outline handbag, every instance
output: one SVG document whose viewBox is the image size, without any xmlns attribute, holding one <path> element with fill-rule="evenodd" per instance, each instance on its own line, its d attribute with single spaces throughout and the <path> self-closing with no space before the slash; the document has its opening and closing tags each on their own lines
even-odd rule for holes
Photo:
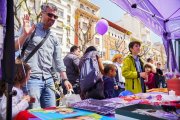
<svg viewBox="0 0 180 120">
<path fill-rule="evenodd" d="M 61 102 L 60 100 L 60 105 L 64 105 L 68 107 L 72 104 L 78 102 L 82 101 L 81 100 L 81 98 L 79 94 L 75 94 L 73 90 L 69 90 L 71 91 L 68 91 L 66 95 L 63 96 Z"/>
<path fill-rule="evenodd" d="M 89 89 L 89 90 L 85 92 L 85 97 L 84 95 L 85 99 L 89 98 L 98 99 L 105 99 L 104 90 L 104 82 L 102 80 L 98 80 L 94 86 Z"/>
</svg>

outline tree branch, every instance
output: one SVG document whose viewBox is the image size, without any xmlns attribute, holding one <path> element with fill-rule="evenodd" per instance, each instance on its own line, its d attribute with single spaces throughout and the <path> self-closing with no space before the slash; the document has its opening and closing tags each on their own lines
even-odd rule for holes
<svg viewBox="0 0 180 120">
<path fill-rule="evenodd" d="M 75 31 L 74 27 L 70 25 L 70 26 L 74 32 L 77 37 L 78 35 L 79 40 L 82 41 L 81 37 L 77 34 L 79 33 Z"/>
<path fill-rule="evenodd" d="M 17 9 L 14 5 L 14 16 L 18 23 L 19 24 L 15 26 L 19 29 L 21 26 L 21 22 L 18 16 L 17 15 Z"/>
<path fill-rule="evenodd" d="M 92 41 L 95 36 L 97 33 L 96 31 L 91 38 L 91 39 L 88 40 L 88 42 Z"/>
<path fill-rule="evenodd" d="M 125 52 L 121 53 L 124 55 L 130 54 L 129 53 L 129 51 Z"/>
<path fill-rule="evenodd" d="M 140 56 L 143 56 L 150 50 L 147 46 L 146 48 L 148 49 L 144 50 L 145 45 L 143 48 L 143 52 L 144 51 Z"/>
<path fill-rule="evenodd" d="M 17 11 L 19 9 L 24 1 L 25 0 L 22 0 L 16 7 Z M 17 2 L 13 4 L 16 5 L 18 1 L 18 0 L 17 1 Z"/>
<path fill-rule="evenodd" d="M 86 27 L 88 28 L 86 32 L 86 34 L 88 34 L 92 25 L 93 24 L 89 22 L 88 26 Z"/>
<path fill-rule="evenodd" d="M 87 25 L 88 28 L 86 32 L 86 34 L 90 32 L 89 31 L 92 25 L 93 20 L 92 19 L 93 16 L 91 16 L 91 18 L 89 20 L 88 27 Z"/>
<path fill-rule="evenodd" d="M 20 1 L 18 5 L 17 4 L 18 2 L 18 0 L 17 0 L 15 4 L 14 5 L 14 14 L 16 21 L 17 19 L 18 25 L 15 25 L 15 29 L 18 28 L 16 29 L 20 29 L 22 24 L 21 23 L 20 19 L 17 15 L 18 11 L 22 5 L 22 4 L 24 1 L 25 0 Z M 17 5 L 17 6 L 16 6 L 16 5 Z"/>
<path fill-rule="evenodd" d="M 70 27 L 72 30 L 73 31 L 74 31 L 76 36 L 78 37 L 79 41 L 81 41 L 82 49 L 82 51 L 84 51 L 86 47 L 86 46 L 89 42 L 93 40 L 94 36 L 98 33 L 95 32 L 93 35 L 89 36 L 90 31 L 92 26 L 92 22 L 94 21 L 90 20 L 89 21 L 89 22 L 87 26 L 87 31 L 83 32 L 83 30 L 80 26 L 78 27 L 79 31 L 79 32 L 76 32 L 75 28 L 74 27 L 70 25 Z M 80 33 L 80 36 L 79 34 Z"/>
<path fill-rule="evenodd" d="M 125 34 L 124 34 L 124 38 L 120 40 L 119 38 L 118 40 L 115 40 L 115 46 L 117 51 L 118 50 L 120 52 L 119 48 L 121 47 L 121 45 L 124 43 L 124 45 L 125 45 Z M 126 49 L 125 46 L 124 47 Z M 121 41 L 121 42 L 120 41 Z M 120 42 L 120 43 L 119 42 Z"/>
<path fill-rule="evenodd" d="M 83 30 L 79 25 L 79 28 L 82 34 L 83 33 L 84 34 Z"/>
<path fill-rule="evenodd" d="M 28 11 L 28 14 L 30 17 L 31 13 L 27 5 L 27 0 L 23 1 L 25 2 L 25 5 Z"/>
<path fill-rule="evenodd" d="M 36 4 L 35 0 L 33 0 L 34 8 L 34 9 L 36 16 L 36 21 L 39 22 L 40 13 L 38 13 L 36 8 Z"/>
</svg>

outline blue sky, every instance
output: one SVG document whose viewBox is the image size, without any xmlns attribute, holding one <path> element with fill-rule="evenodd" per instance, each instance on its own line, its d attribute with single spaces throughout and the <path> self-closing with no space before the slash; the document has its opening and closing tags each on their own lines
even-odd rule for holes
<svg viewBox="0 0 180 120">
<path fill-rule="evenodd" d="M 121 18 L 125 12 L 126 11 L 124 11 L 119 7 L 115 4 L 113 3 L 109 0 L 90 0 L 91 2 L 100 7 L 100 16 L 106 18 L 111 21 L 114 22 L 115 22 L 121 19 Z M 162 42 L 161 38 L 157 35 L 155 33 L 151 32 L 151 38 L 153 42 Z"/>
</svg>

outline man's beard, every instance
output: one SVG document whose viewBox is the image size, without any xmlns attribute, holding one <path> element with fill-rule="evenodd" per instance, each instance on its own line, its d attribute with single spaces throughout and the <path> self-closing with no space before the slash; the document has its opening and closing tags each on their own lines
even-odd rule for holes
<svg viewBox="0 0 180 120">
<path fill-rule="evenodd" d="M 47 26 L 49 27 L 53 26 L 53 25 L 55 21 L 48 21 Z"/>
</svg>

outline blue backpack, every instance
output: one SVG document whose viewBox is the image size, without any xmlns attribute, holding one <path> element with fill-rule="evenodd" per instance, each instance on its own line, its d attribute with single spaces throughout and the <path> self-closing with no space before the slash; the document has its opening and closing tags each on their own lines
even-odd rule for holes
<svg viewBox="0 0 180 120">
<path fill-rule="evenodd" d="M 96 58 L 97 54 L 97 51 L 94 51 L 90 52 L 86 54 L 81 58 L 80 65 L 80 85 L 81 91 L 85 92 L 92 88 L 97 82 L 99 80 L 101 80 L 99 67 L 98 65 L 97 56 Z"/>
</svg>

